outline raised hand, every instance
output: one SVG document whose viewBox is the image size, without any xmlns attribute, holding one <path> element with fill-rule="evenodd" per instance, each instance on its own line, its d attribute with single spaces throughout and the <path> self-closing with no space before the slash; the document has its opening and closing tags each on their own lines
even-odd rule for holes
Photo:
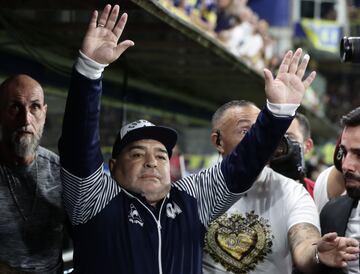
<svg viewBox="0 0 360 274">
<path fill-rule="evenodd" d="M 308 88 L 315 78 L 316 74 L 314 71 L 303 81 L 302 79 L 304 76 L 310 57 L 306 54 L 299 65 L 302 53 L 302 49 L 298 48 L 293 55 L 293 51 L 288 51 L 284 57 L 281 64 L 276 78 L 274 79 L 272 74 L 270 70 L 264 68 L 265 84 L 265 90 L 267 98 L 271 103 L 286 104 L 300 104 L 307 88 Z"/>
<path fill-rule="evenodd" d="M 124 51 L 129 47 L 134 45 L 134 42 L 130 40 L 125 40 L 118 44 L 118 42 L 126 24 L 127 18 L 127 13 L 122 14 L 119 20 L 118 19 L 120 9 L 118 5 L 116 5 L 112 8 L 108 3 L 105 7 L 99 17 L 98 12 L 95 10 L 92 15 L 89 25 L 82 44 L 81 51 L 88 57 L 101 64 L 109 64 L 117 60 Z"/>
<path fill-rule="evenodd" d="M 358 259 L 359 253 L 359 242 L 355 239 L 342 237 L 338 237 L 337 233 L 329 233 L 324 235 L 317 244 L 317 246 L 319 253 L 319 257 L 320 261 L 328 266 L 333 267 L 346 267 L 348 261 L 353 261 Z"/>
</svg>

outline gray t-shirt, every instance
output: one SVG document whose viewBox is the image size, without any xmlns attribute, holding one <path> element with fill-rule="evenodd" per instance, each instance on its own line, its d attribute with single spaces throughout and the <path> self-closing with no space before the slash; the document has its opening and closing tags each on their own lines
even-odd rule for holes
<svg viewBox="0 0 360 274">
<path fill-rule="evenodd" d="M 62 188 L 60 178 L 60 170 L 59 157 L 52 152 L 42 147 L 38 147 L 36 159 L 30 166 L 8 167 L 0 163 L 0 262 L 6 263 L 12 267 L 35 273 L 48 274 L 60 273 L 62 266 L 61 252 L 65 217 L 62 204 Z"/>
</svg>

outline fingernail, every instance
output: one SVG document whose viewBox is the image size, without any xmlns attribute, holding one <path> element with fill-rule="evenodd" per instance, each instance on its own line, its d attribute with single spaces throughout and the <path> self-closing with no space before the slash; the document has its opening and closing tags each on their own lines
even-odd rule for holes
<svg viewBox="0 0 360 274">
<path fill-rule="evenodd" d="M 303 58 L 304 59 L 308 61 L 310 60 L 310 56 L 307 54 L 305 54 Z"/>
</svg>

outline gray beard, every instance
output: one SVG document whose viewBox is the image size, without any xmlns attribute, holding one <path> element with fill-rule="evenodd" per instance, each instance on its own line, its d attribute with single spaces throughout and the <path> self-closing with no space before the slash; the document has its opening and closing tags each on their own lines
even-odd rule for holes
<svg viewBox="0 0 360 274">
<path fill-rule="evenodd" d="M 12 134 L 11 143 L 13 147 L 15 155 L 21 158 L 26 158 L 30 156 L 34 155 L 36 150 L 39 145 L 42 136 L 43 130 L 43 128 L 41 128 L 38 133 L 32 134 L 34 135 L 28 134 L 23 135 L 19 138 L 17 137 L 18 133 L 17 131 Z"/>
</svg>

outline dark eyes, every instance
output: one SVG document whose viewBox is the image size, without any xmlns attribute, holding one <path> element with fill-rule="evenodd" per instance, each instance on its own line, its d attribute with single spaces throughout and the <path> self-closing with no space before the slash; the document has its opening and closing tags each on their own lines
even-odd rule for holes
<svg viewBox="0 0 360 274">
<path fill-rule="evenodd" d="M 131 156 L 133 158 L 140 158 L 145 156 L 145 154 L 143 153 L 132 153 Z M 166 155 L 165 155 L 160 154 L 155 156 L 156 158 L 161 160 L 165 160 L 167 159 Z"/>
<path fill-rule="evenodd" d="M 9 106 L 9 109 L 12 114 L 16 114 L 25 109 L 26 107 L 21 104 L 18 104 L 16 103 Z M 42 106 L 39 104 L 37 103 L 33 103 L 35 104 L 30 105 L 30 112 L 34 114 L 38 114 L 36 113 L 41 110 Z"/>
<path fill-rule="evenodd" d="M 131 156 L 134 158 L 139 158 L 143 156 L 143 154 L 139 153 L 133 153 Z"/>
<path fill-rule="evenodd" d="M 168 158 L 164 155 L 158 155 L 157 158 L 162 160 L 166 160 Z"/>
</svg>

